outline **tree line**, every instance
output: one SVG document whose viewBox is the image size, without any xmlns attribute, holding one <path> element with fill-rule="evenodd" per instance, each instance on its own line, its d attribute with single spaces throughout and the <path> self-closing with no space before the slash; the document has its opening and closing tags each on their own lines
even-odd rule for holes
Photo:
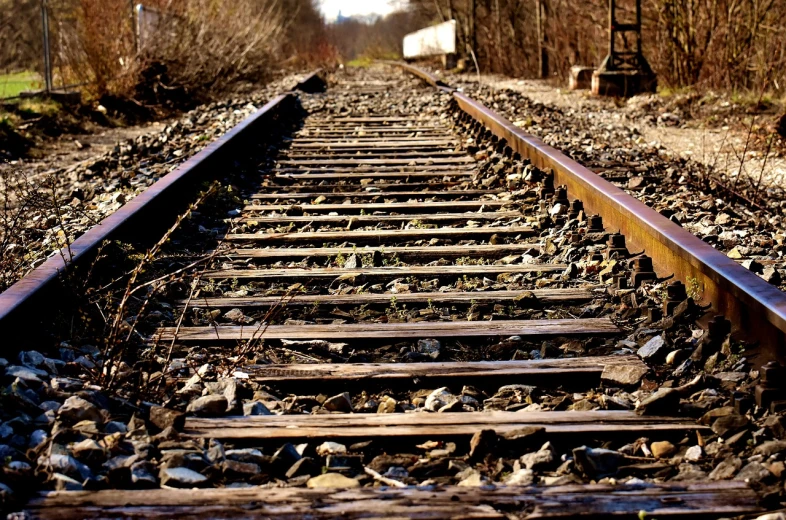
<svg viewBox="0 0 786 520">
<path fill-rule="evenodd" d="M 786 81 L 786 3 L 782 0 L 642 0 L 643 47 L 645 56 L 656 71 L 662 84 L 672 86 L 700 85 L 707 88 L 783 92 Z M 467 59 L 475 57 L 482 72 L 498 73 L 520 77 L 535 77 L 540 74 L 541 58 L 539 48 L 544 48 L 549 75 L 565 79 L 572 65 L 598 66 L 608 51 L 608 0 L 416 0 L 410 0 L 409 17 L 425 26 L 452 19 L 458 22 L 458 47 Z M 635 0 L 617 0 L 619 19 L 634 20 Z"/>
</svg>

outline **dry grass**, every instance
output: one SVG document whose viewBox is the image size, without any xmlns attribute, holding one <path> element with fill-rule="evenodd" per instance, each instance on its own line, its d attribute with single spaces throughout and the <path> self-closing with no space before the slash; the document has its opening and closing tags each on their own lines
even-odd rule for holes
<svg viewBox="0 0 786 520">
<path fill-rule="evenodd" d="M 145 39 L 143 62 L 161 62 L 165 67 L 167 76 L 173 84 L 183 88 L 190 94 L 222 91 L 239 79 L 259 80 L 264 78 L 270 70 L 286 27 L 284 3 L 279 0 L 237 0 L 233 2 L 217 2 L 213 0 L 193 0 L 180 9 L 166 9 L 161 12 L 152 34 Z"/>
</svg>

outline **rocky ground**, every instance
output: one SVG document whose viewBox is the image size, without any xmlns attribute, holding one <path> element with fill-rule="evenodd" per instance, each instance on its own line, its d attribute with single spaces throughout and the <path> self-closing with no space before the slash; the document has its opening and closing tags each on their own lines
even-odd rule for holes
<svg viewBox="0 0 786 520">
<path fill-rule="evenodd" d="M 782 148 L 778 145 L 771 149 L 762 185 L 756 190 L 758 175 L 751 169 L 753 181 L 743 179 L 735 183 L 738 164 L 729 163 L 729 171 L 720 175 L 726 188 L 735 188 L 733 193 L 709 179 L 708 163 L 721 166 L 725 159 L 709 155 L 702 160 L 693 155 L 681 153 L 687 149 L 670 149 L 650 137 L 667 132 L 672 145 L 699 145 L 689 137 L 700 131 L 693 128 L 673 130 L 672 124 L 679 125 L 679 117 L 658 110 L 659 97 L 640 96 L 619 107 L 612 101 L 595 99 L 579 93 L 559 92 L 528 82 L 492 80 L 479 83 L 469 76 L 447 77 L 448 81 L 504 115 L 526 131 L 542 139 L 622 188 L 780 288 L 786 290 L 786 261 L 783 257 L 786 236 L 784 187 L 780 181 L 783 170 Z M 725 137 L 715 138 L 745 146 L 739 140 L 745 138 L 739 126 L 733 131 L 720 130 Z M 745 164 L 753 164 L 758 159 L 751 159 Z"/>
<path fill-rule="evenodd" d="M 783 106 L 773 101 L 755 99 L 710 91 L 689 90 L 684 92 L 638 95 L 626 100 L 592 96 L 588 90 L 569 91 L 553 81 L 514 79 L 492 75 L 464 75 L 455 79 L 463 84 L 479 83 L 494 88 L 522 93 L 535 102 L 557 107 L 577 116 L 595 119 L 599 124 L 616 125 L 633 125 L 641 133 L 638 139 L 659 150 L 662 155 L 691 159 L 700 164 L 709 174 L 733 180 L 740 174 L 740 182 L 757 184 L 761 175 L 761 185 L 782 189 L 786 167 L 784 156 L 786 149 L 786 118 Z"/>
<path fill-rule="evenodd" d="M 496 187 L 515 181 L 514 189 L 500 197 L 521 209 L 520 221 L 536 227 L 541 247 L 503 260 L 481 259 L 481 263 L 566 263 L 567 269 L 552 273 L 453 280 L 396 280 L 378 286 L 343 276 L 316 290 L 283 283 L 200 283 L 198 296 L 285 296 L 299 290 L 338 295 L 364 291 L 392 294 L 390 305 L 379 309 L 319 307 L 301 313 L 282 308 L 266 314 L 199 307 L 183 317 L 183 325 L 287 323 L 338 323 L 440 320 L 541 319 L 556 317 L 612 317 L 624 333 L 611 339 L 533 341 L 511 336 L 496 343 L 471 346 L 428 338 L 375 348 L 320 341 L 242 344 L 230 349 L 166 344 L 144 349 L 144 342 L 111 359 L 87 337 L 63 342 L 55 349 L 26 350 L 0 362 L 5 390 L 0 396 L 0 453 L 6 460 L 0 480 L 0 495 L 8 507 L 31 489 L 73 489 L 240 486 L 252 485 L 325 487 L 392 486 L 450 483 L 465 486 L 516 484 L 554 485 L 576 482 L 648 482 L 739 479 L 752 483 L 768 507 L 777 507 L 782 499 L 786 451 L 786 419 L 752 403 L 754 387 L 762 382 L 762 373 L 751 368 L 722 320 L 708 333 L 694 325 L 701 312 L 688 296 L 699 296 L 690 288 L 680 290 L 655 280 L 630 289 L 616 283 L 630 273 L 623 253 L 607 254 L 606 233 L 591 231 L 583 211 L 572 215 L 561 197 L 541 197 L 549 188 L 545 173 L 503 157 L 488 143 L 476 143 L 467 135 L 462 147 L 483 164 L 473 186 Z M 541 428 L 524 429 L 507 436 L 486 429 L 465 442 L 430 441 L 393 450 L 380 448 L 372 442 L 238 445 L 182 435 L 186 415 L 203 416 L 344 413 L 459 413 L 486 409 L 516 412 L 599 409 L 634 410 L 641 414 L 690 416 L 713 429 L 708 436 L 641 438 L 629 443 L 586 440 L 571 444 L 550 440 Z M 636 355 L 646 363 L 646 370 L 609 369 L 598 387 L 582 390 L 521 384 L 477 388 L 468 385 L 434 388 L 421 383 L 403 389 L 365 387 L 343 391 L 285 389 L 252 381 L 250 364 L 302 362 L 428 362 L 436 360 L 535 359 L 603 354 Z M 241 200 L 224 195 L 200 208 L 175 235 L 140 284 L 182 267 L 192 257 L 181 253 L 201 251 L 227 230 L 266 233 L 277 227 L 236 221 Z M 510 307 L 473 305 L 467 308 L 401 307 L 393 296 L 426 290 L 531 290 L 546 288 L 588 288 L 594 299 L 578 305 L 550 305 L 528 296 Z M 186 275 L 178 275 L 145 305 L 122 317 L 147 336 L 158 326 L 181 323 L 173 307 L 189 294 Z M 570 121 L 555 111 L 491 91 L 480 91 L 482 98 L 521 119 L 526 111 L 534 122 L 529 129 L 545 131 Z M 386 100 L 404 113 L 433 113 L 449 119 L 446 95 L 434 104 L 432 92 L 413 83 Z M 650 171 L 666 173 L 667 167 L 635 148 L 595 150 L 594 141 L 570 150 L 589 161 L 620 160 L 628 170 L 633 157 Z M 340 96 L 328 104 L 320 95 L 305 97 L 305 106 L 313 112 L 344 113 L 375 107 L 372 99 L 362 103 Z M 682 201 L 676 196 L 666 204 L 681 204 L 687 225 L 707 200 L 729 212 L 735 207 L 683 187 Z M 303 267 L 378 265 L 379 259 L 360 251 L 347 257 L 304 261 Z M 648 181 L 633 193 L 653 197 L 658 184 Z M 216 258 L 213 265 L 227 270 L 250 267 Z M 111 392 L 100 375 L 102 366 L 113 374 Z M 781 377 L 776 369 L 766 375 L 771 382 Z M 238 189 L 257 190 L 258 182 Z M 409 245 L 439 245 L 432 240 Z M 518 239 L 499 238 L 499 245 Z M 516 223 L 505 218 L 498 225 Z"/>
<path fill-rule="evenodd" d="M 0 165 L 0 290 L 5 289 L 56 252 L 125 204 L 161 177 L 177 168 L 180 164 L 237 124 L 275 95 L 293 87 L 300 76 L 290 75 L 272 82 L 264 87 L 198 107 L 179 117 L 147 125 L 103 130 L 98 134 L 65 135 L 55 141 L 44 141 L 30 159 L 3 161 Z"/>
</svg>

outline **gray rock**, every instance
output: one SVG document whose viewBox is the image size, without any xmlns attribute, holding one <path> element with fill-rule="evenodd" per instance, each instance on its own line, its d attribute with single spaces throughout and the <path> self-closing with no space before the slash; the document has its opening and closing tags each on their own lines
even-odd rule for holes
<svg viewBox="0 0 786 520">
<path fill-rule="evenodd" d="M 695 445 L 687 449 L 684 455 L 684 459 L 688 461 L 695 462 L 701 459 L 703 455 L 703 451 L 700 445 Z"/>
<path fill-rule="evenodd" d="M 554 449 L 548 441 L 541 449 L 536 452 L 523 455 L 518 461 L 527 469 L 536 470 L 546 469 L 554 463 L 556 456 Z"/>
<path fill-rule="evenodd" d="M 182 412 L 159 406 L 154 406 L 150 408 L 149 417 L 150 422 L 152 423 L 161 430 L 171 427 L 178 431 L 182 431 L 185 424 L 186 415 Z"/>
<path fill-rule="evenodd" d="M 45 368 L 48 372 L 54 374 L 58 374 L 66 366 L 66 362 L 56 359 L 49 358 L 45 358 L 44 363 Z"/>
<path fill-rule="evenodd" d="M 106 453 L 104 449 L 93 439 L 86 439 L 75 444 L 71 447 L 71 451 L 74 457 L 81 461 L 92 465 L 105 459 Z"/>
<path fill-rule="evenodd" d="M 203 416 L 219 416 L 224 415 L 227 411 L 228 402 L 224 395 L 208 395 L 196 399 L 189 404 L 187 408 L 187 412 Z M 162 481 L 164 480 L 162 476 Z"/>
<path fill-rule="evenodd" d="M 522 468 L 510 474 L 503 480 L 506 485 L 514 486 L 518 485 L 523 486 L 528 486 L 533 484 L 535 476 L 533 470 L 524 468 Z"/>
<path fill-rule="evenodd" d="M 352 254 L 345 262 L 343 266 L 343 268 L 348 269 L 356 269 L 358 266 L 358 259 L 356 254 Z"/>
<path fill-rule="evenodd" d="M 455 396 L 448 391 L 447 387 L 443 387 L 435 390 L 430 394 L 426 398 L 424 405 L 425 409 L 435 412 L 457 400 L 456 396 Z"/>
<path fill-rule="evenodd" d="M 18 356 L 18 361 L 23 365 L 31 367 L 38 367 L 45 363 L 45 357 L 40 353 L 36 351 L 21 351 Z"/>
<path fill-rule="evenodd" d="M 772 267 L 767 267 L 762 270 L 761 276 L 764 280 L 771 284 L 776 285 L 780 285 L 782 281 L 781 275 L 776 268 Z"/>
<path fill-rule="evenodd" d="M 52 388 L 58 391 L 71 393 L 79 391 L 84 387 L 83 382 L 77 379 L 62 377 L 56 377 L 51 380 L 51 384 Z"/>
<path fill-rule="evenodd" d="M 710 480 L 726 480 L 731 478 L 742 466 L 742 462 L 739 458 L 735 457 L 733 458 L 725 459 L 716 466 L 709 475 Z"/>
<path fill-rule="evenodd" d="M 261 472 L 260 466 L 251 462 L 245 462 L 229 459 L 223 461 L 221 468 L 225 476 L 231 479 L 246 478 L 257 475 Z"/>
<path fill-rule="evenodd" d="M 307 476 L 312 477 L 320 474 L 322 469 L 321 465 L 317 463 L 310 457 L 303 457 L 295 462 L 285 473 L 286 477 L 290 479 L 307 475 Z"/>
<path fill-rule="evenodd" d="M 294 446 L 290 443 L 286 443 L 274 453 L 273 458 L 276 461 L 278 461 L 284 464 L 290 465 L 301 458 L 302 456 L 301 452 Z"/>
<path fill-rule="evenodd" d="M 347 449 L 345 445 L 338 443 L 334 442 L 326 441 L 316 448 L 317 454 L 321 456 L 341 454 L 347 453 Z"/>
<path fill-rule="evenodd" d="M 130 465 L 132 485 L 136 489 L 153 489 L 159 487 L 158 480 L 155 474 L 156 472 L 156 465 L 148 461 L 140 461 Z"/>
<path fill-rule="evenodd" d="M 117 421 L 110 421 L 104 426 L 104 431 L 106 434 L 119 433 L 127 433 L 128 429 L 124 423 Z"/>
<path fill-rule="evenodd" d="M 620 467 L 630 464 L 630 457 L 616 451 L 600 448 L 594 449 L 584 446 L 573 450 L 573 456 L 577 468 L 589 477 L 594 479 L 598 479 L 616 474 Z"/>
<path fill-rule="evenodd" d="M 31 433 L 29 442 L 28 447 L 33 448 L 38 446 L 44 442 L 48 440 L 48 434 L 43 430 L 38 429 Z"/>
<path fill-rule="evenodd" d="M 29 384 L 30 383 L 40 384 L 50 375 L 45 371 L 30 367 L 13 365 L 5 368 L 5 376 L 12 378 L 17 378 Z"/>
<path fill-rule="evenodd" d="M 680 396 L 678 391 L 673 388 L 661 388 L 639 403 L 636 408 L 636 412 L 641 415 L 651 415 L 674 414 L 679 403 Z"/>
<path fill-rule="evenodd" d="M 469 468 L 465 471 L 456 476 L 461 479 L 456 486 L 463 487 L 481 487 L 487 485 L 487 480 L 482 476 L 480 472 L 472 468 Z"/>
<path fill-rule="evenodd" d="M 248 416 L 261 415 L 272 415 L 272 413 L 265 404 L 260 401 L 253 401 L 244 403 L 243 407 L 243 411 L 244 415 Z"/>
<path fill-rule="evenodd" d="M 742 467 L 733 480 L 739 480 L 751 483 L 756 483 L 772 476 L 772 475 L 763 464 L 757 461 L 753 461 Z"/>
<path fill-rule="evenodd" d="M 652 338 L 643 346 L 637 351 L 637 355 L 644 360 L 652 362 L 658 362 L 665 359 L 665 358 L 668 353 L 669 347 L 666 343 L 664 337 L 662 336 L 656 336 Z"/>
<path fill-rule="evenodd" d="M 513 396 L 520 397 L 524 397 L 532 395 L 537 389 L 537 387 L 531 385 L 515 384 L 501 386 L 495 395 L 495 397 Z"/>
<path fill-rule="evenodd" d="M 38 462 L 39 467 L 53 470 L 55 472 L 62 473 L 76 479 L 83 481 L 88 478 L 92 477 L 92 472 L 88 467 L 69 455 L 57 454 L 53 454 L 47 458 L 45 457 L 40 458 Z"/>
<path fill-rule="evenodd" d="M 721 381 L 726 382 L 730 382 L 739 383 L 747 378 L 748 374 L 744 372 L 720 372 L 713 375 L 713 377 Z"/>
<path fill-rule="evenodd" d="M 261 465 L 266 463 L 266 459 L 262 452 L 258 449 L 252 448 L 246 448 L 244 449 L 231 449 L 225 451 L 225 457 L 229 459 Z"/>
<path fill-rule="evenodd" d="M 422 339 L 418 340 L 417 347 L 417 352 L 427 355 L 432 358 L 436 360 L 439 356 L 441 351 L 441 344 L 438 340 L 434 339 Z"/>
<path fill-rule="evenodd" d="M 764 455 L 766 458 L 774 454 L 780 453 L 786 450 L 786 441 L 782 440 L 774 440 L 772 441 L 767 441 L 758 446 L 754 449 L 754 453 Z"/>
<path fill-rule="evenodd" d="M 707 474 L 697 465 L 685 462 L 679 465 L 679 473 L 670 480 L 676 482 L 685 481 L 695 481 L 707 479 Z"/>
<path fill-rule="evenodd" d="M 86 357 L 84 356 L 78 356 L 74 361 L 75 363 L 80 365 L 89 370 L 92 370 L 96 368 L 96 367 L 95 363 Z"/>
<path fill-rule="evenodd" d="M 714 421 L 711 428 L 714 433 L 721 437 L 723 437 L 735 433 L 748 425 L 749 421 L 745 416 L 734 414 L 720 417 Z"/>
<path fill-rule="evenodd" d="M 60 402 L 54 401 L 44 401 L 38 406 L 44 411 L 50 411 L 57 412 L 60 408 L 62 406 Z"/>
<path fill-rule="evenodd" d="M 409 472 L 404 467 L 396 466 L 390 466 L 383 474 L 383 476 L 399 480 L 405 478 L 409 477 Z"/>
<path fill-rule="evenodd" d="M 245 316 L 241 309 L 235 308 L 225 313 L 223 317 L 227 320 L 232 322 L 239 323 L 251 323 L 255 320 L 252 318 Z"/>
<path fill-rule="evenodd" d="M 94 405 L 88 401 L 77 396 L 70 396 L 64 403 L 57 413 L 60 420 L 68 424 L 72 424 L 83 421 L 93 421 L 97 423 L 103 423 L 104 418 L 99 409 Z"/>
<path fill-rule="evenodd" d="M 346 412 L 352 412 L 352 405 L 350 396 L 348 392 L 345 392 L 328 398 L 323 404 L 323 408 L 329 411 Z"/>
<path fill-rule="evenodd" d="M 234 410 L 239 406 L 237 394 L 238 390 L 238 385 L 236 380 L 229 378 L 222 378 L 215 382 L 205 382 L 204 385 L 208 394 L 213 395 L 223 395 L 227 402 L 227 410 Z"/>
<path fill-rule="evenodd" d="M 470 441 L 470 446 L 469 457 L 472 459 L 478 459 L 494 452 L 499 441 L 498 437 L 495 431 L 491 429 L 485 429 L 477 432 L 473 435 Z"/>
<path fill-rule="evenodd" d="M 171 468 L 167 467 L 161 470 L 159 474 L 161 486 L 165 486 L 177 488 L 185 488 L 202 487 L 208 484 L 208 478 L 197 472 L 185 467 L 175 467 Z"/>
<path fill-rule="evenodd" d="M 640 379 L 650 371 L 647 367 L 639 365 L 621 365 L 611 364 L 605 366 L 601 376 L 602 381 L 613 385 L 624 386 L 629 386 L 637 384 L 642 380 Z"/>
</svg>

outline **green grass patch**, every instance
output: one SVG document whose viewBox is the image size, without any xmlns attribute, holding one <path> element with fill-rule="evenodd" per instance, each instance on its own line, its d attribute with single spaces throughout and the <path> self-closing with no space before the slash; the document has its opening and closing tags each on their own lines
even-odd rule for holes
<svg viewBox="0 0 786 520">
<path fill-rule="evenodd" d="M 689 86 L 678 87 L 658 86 L 657 93 L 662 97 L 669 97 L 679 95 L 685 95 L 689 94 L 693 91 L 693 87 Z"/>
<path fill-rule="evenodd" d="M 26 71 L 10 74 L 0 75 L 0 99 L 16 97 L 23 91 L 38 90 L 42 88 L 42 81 L 37 73 Z"/>
<path fill-rule="evenodd" d="M 61 105 L 57 102 L 49 99 L 37 98 L 27 98 L 20 100 L 17 106 L 17 110 L 22 117 L 54 116 L 62 109 Z"/>
<path fill-rule="evenodd" d="M 351 67 L 366 68 L 371 66 L 373 59 L 369 57 L 362 57 L 351 60 L 347 63 L 347 67 Z"/>
<path fill-rule="evenodd" d="M 346 65 L 352 67 L 366 68 L 372 65 L 375 60 L 400 60 L 401 56 L 397 53 L 372 49 L 367 53 L 359 57 L 349 61 Z"/>
</svg>

